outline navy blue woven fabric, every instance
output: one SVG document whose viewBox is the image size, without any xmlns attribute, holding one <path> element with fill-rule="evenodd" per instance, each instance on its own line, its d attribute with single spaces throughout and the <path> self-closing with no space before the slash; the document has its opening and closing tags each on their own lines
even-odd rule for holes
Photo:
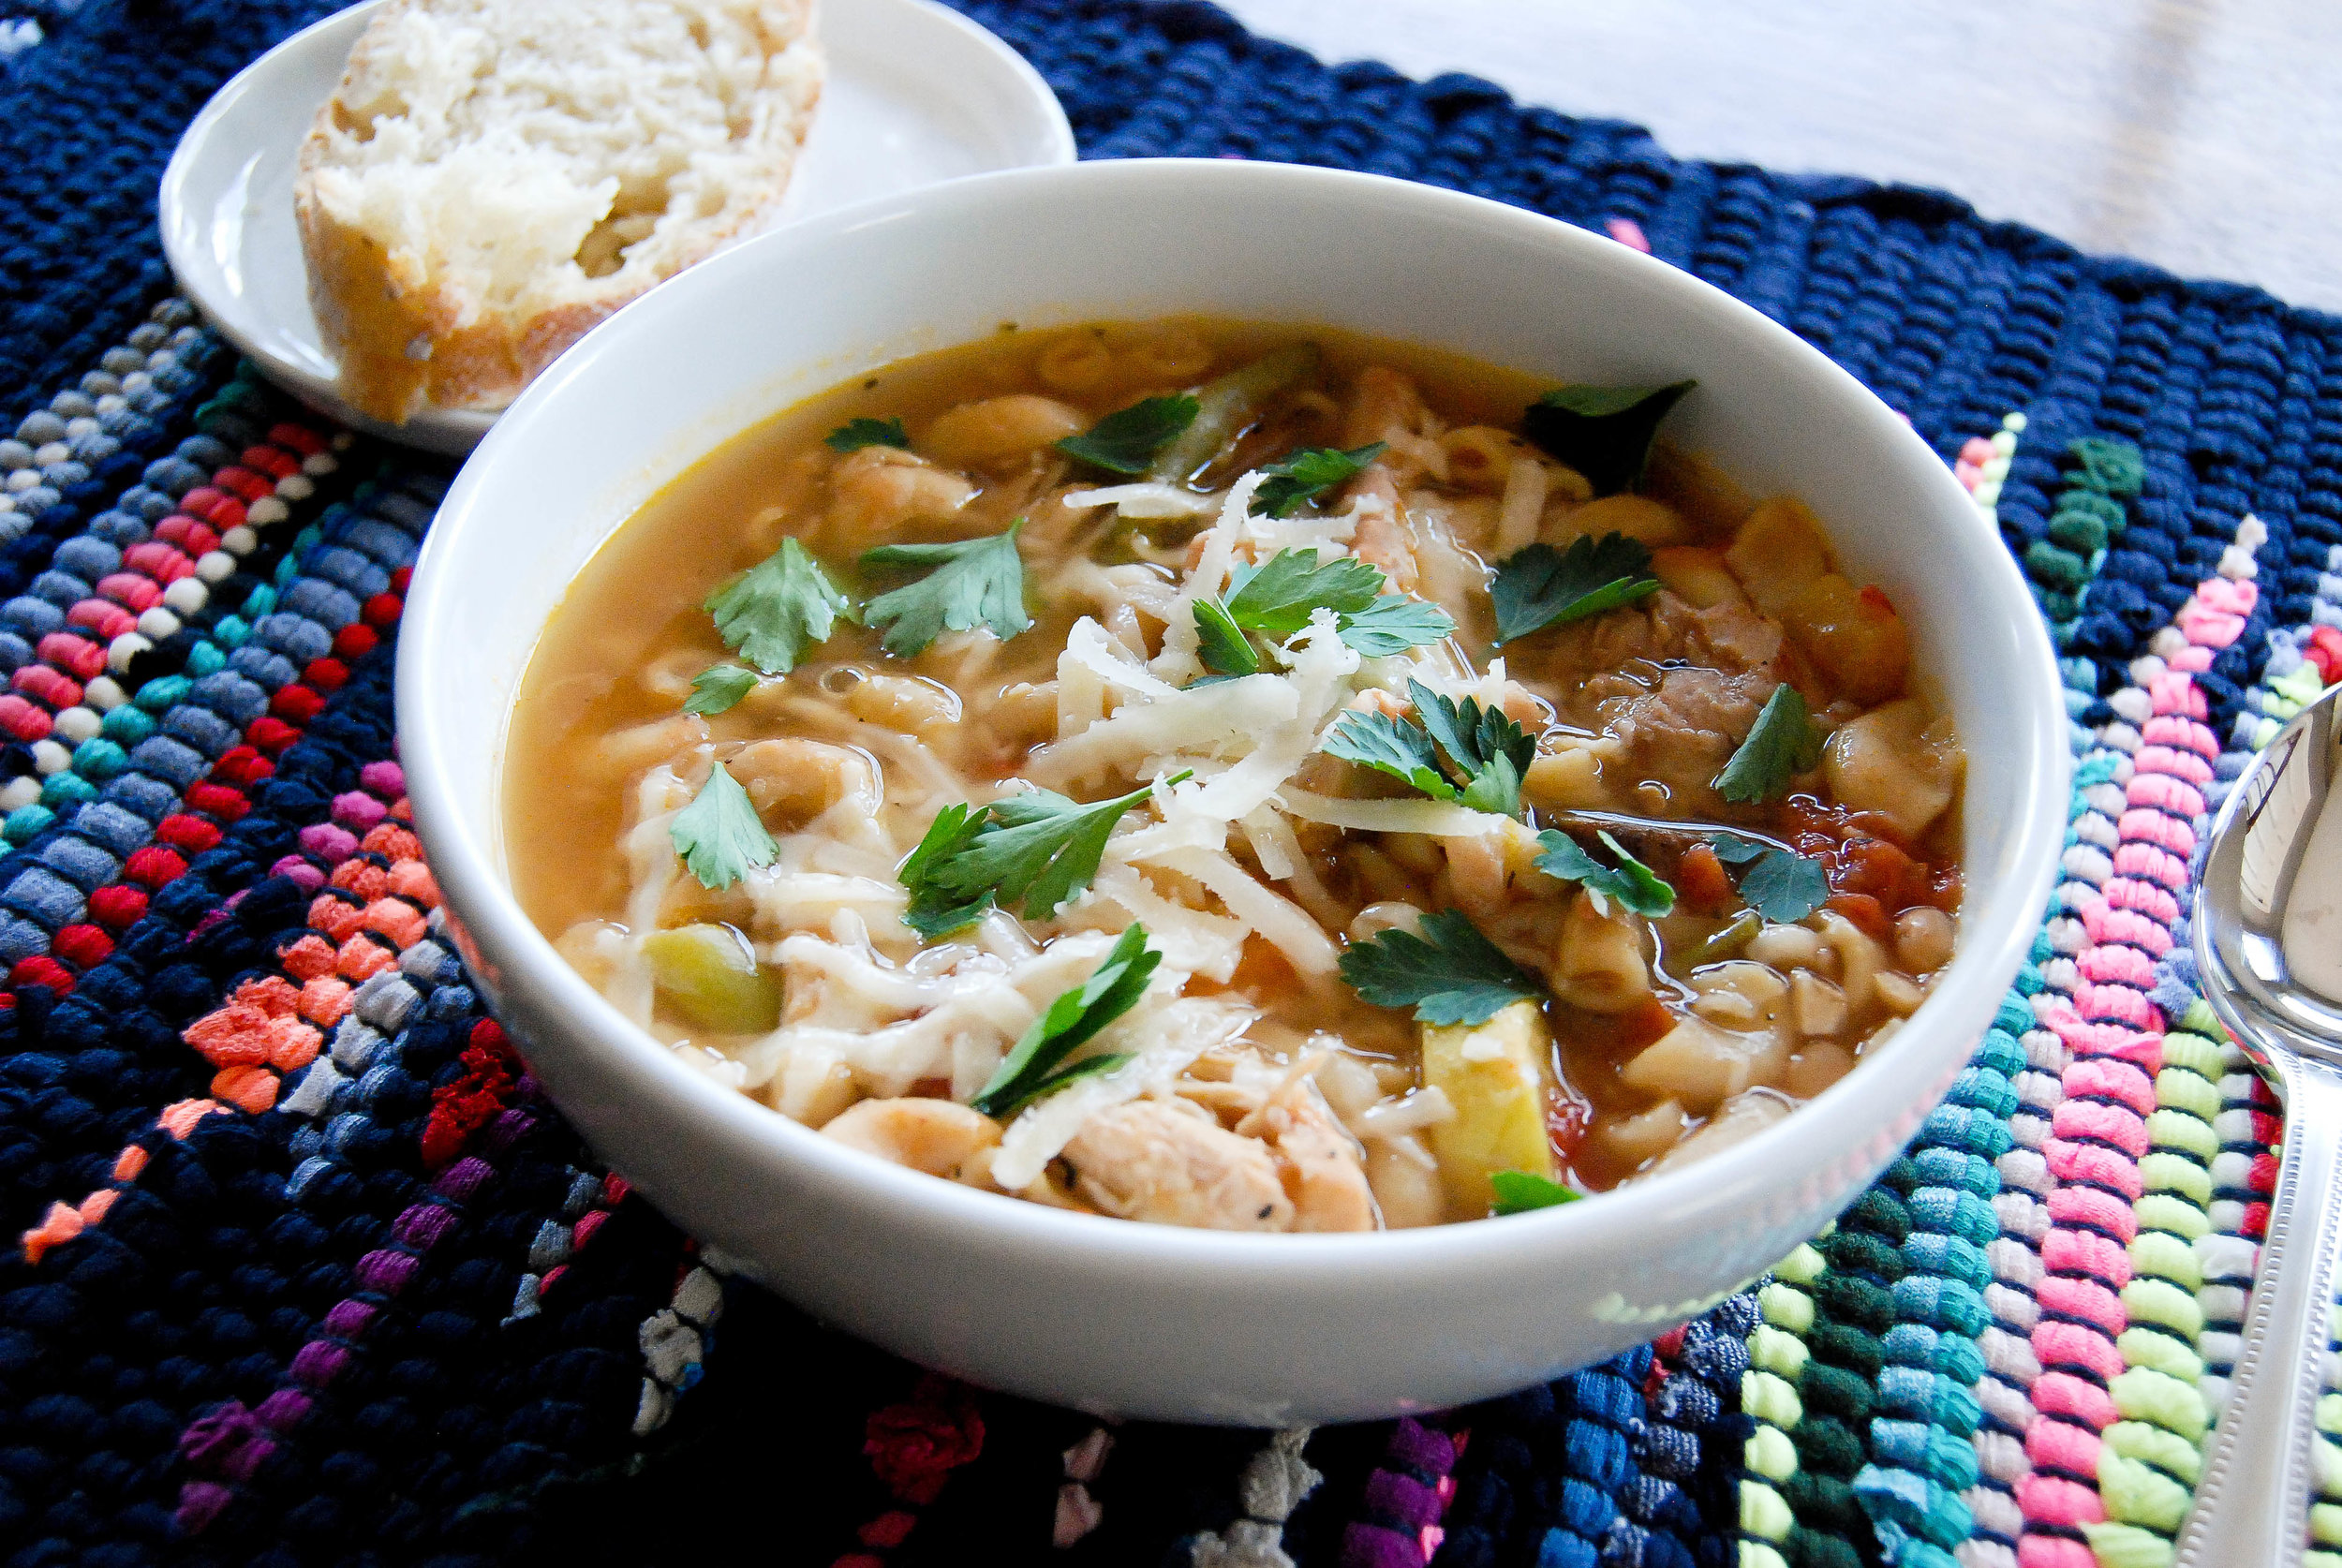
<svg viewBox="0 0 2342 1568">
<path fill-rule="evenodd" d="M 719 1274 L 580 1146 L 501 1041 L 437 928 L 400 806 L 389 695 L 403 573 L 448 475 L 440 466 L 350 441 L 254 380 L 170 292 L 152 218 L 155 183 L 184 124 L 234 68 L 332 6 L 282 0 L 42 0 L 43 41 L 0 63 L 0 671 L 6 852 L 0 854 L 0 1224 L 33 1240 L 0 1263 L 0 1564 L 666 1562 L 740 1542 L 781 1563 L 1315 1564 L 1702 1568 L 1736 1561 L 1754 1297 L 1738 1295 L 1660 1346 L 1473 1411 L 1292 1437 L 1099 1422 L 928 1379 Z M 1638 128 L 1519 106 L 1487 82 L 1320 63 L 1188 0 L 965 0 L 1051 80 L 1089 156 L 1228 155 L 1322 163 L 1445 185 L 1621 232 L 1786 323 L 1874 387 L 1950 461 L 2024 415 L 1996 514 L 2057 627 L 2076 722 L 2109 722 L 2105 700 L 2254 515 L 2268 532 L 2251 624 L 2196 679 L 2228 734 L 2279 629 L 2335 619 L 2334 550 L 2342 544 L 2342 324 L 2237 287 L 2186 283 L 1997 224 L 1936 193 L 1670 159 Z M 1892 1561 L 1847 1499 L 1864 1435 L 1835 1423 L 1783 1534 L 1791 1563 Z M 2098 513 L 2074 501 L 2080 436 L 2135 446 L 2144 474 Z"/>
</svg>

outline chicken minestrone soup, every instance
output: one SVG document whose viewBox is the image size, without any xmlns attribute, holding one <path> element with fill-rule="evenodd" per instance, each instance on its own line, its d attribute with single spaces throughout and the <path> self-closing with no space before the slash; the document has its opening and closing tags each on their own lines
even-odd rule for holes
<svg viewBox="0 0 2342 1568">
<path fill-rule="evenodd" d="M 936 1176 L 1070 1209 L 1187 1225 L 1262 1231 L 1353 1231 L 1470 1220 L 1549 1206 L 1702 1157 L 1825 1089 L 1920 1005 L 1954 948 L 1962 752 L 1947 719 L 1910 686 L 1915 649 L 1890 597 L 1842 573 L 1821 523 L 1793 496 L 1751 500 L 1710 465 L 1661 439 L 1669 409 L 1698 388 L 1556 386 L 1487 365 L 1333 332 L 1175 319 L 998 336 L 886 367 L 738 436 L 675 481 L 614 536 L 556 612 L 528 671 L 508 752 L 507 849 L 524 905 L 582 974 L 681 1058 L 832 1139 Z"/>
</svg>

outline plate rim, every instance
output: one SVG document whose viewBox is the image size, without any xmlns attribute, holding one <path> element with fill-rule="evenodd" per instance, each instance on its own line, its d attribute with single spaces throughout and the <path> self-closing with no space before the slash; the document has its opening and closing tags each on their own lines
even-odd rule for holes
<svg viewBox="0 0 2342 1568">
<path fill-rule="evenodd" d="M 157 185 L 157 227 L 174 288 L 193 304 L 210 328 L 222 335 L 269 380 L 308 406 L 354 429 L 397 445 L 462 457 L 478 445 L 504 410 L 423 408 L 405 424 L 392 425 L 362 414 L 342 400 L 335 377 L 321 377 L 258 338 L 218 304 L 208 281 L 215 270 L 199 251 L 214 231 L 210 218 L 197 214 L 188 190 L 198 170 L 208 166 L 212 131 L 254 91 L 260 77 L 288 64 L 284 57 L 318 46 L 317 36 L 345 29 L 351 35 L 343 58 L 372 13 L 391 0 L 359 0 L 289 35 L 243 67 L 215 92 L 182 132 Z M 1002 70 L 1034 110 L 1038 157 L 1001 168 L 1053 167 L 1077 162 L 1078 148 L 1063 106 L 1033 64 L 988 28 L 937 0 L 832 0 L 815 12 L 851 7 L 888 7 L 956 34 Z M 768 233 L 817 214 L 792 214 L 758 230 Z"/>
</svg>

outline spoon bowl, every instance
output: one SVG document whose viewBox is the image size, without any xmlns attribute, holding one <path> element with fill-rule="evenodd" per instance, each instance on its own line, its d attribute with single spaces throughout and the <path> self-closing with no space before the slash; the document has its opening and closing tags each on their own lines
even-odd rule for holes
<svg viewBox="0 0 2342 1568">
<path fill-rule="evenodd" d="M 2197 1487 L 2199 1504 L 2181 1537 L 2178 1568 L 2277 1568 L 2298 1561 L 2308 1545 L 2307 1503 L 2315 1482 L 2313 1413 L 2321 1391 L 2338 1255 L 2342 1255 L 2342 799 L 2333 788 L 2342 769 L 2342 687 L 2315 701 L 2282 731 L 2239 778 L 2214 826 L 2190 924 L 2204 992 L 2215 1013 L 2275 1087 L 2287 1109 L 2281 1163 L 2229 1397 Z"/>
</svg>

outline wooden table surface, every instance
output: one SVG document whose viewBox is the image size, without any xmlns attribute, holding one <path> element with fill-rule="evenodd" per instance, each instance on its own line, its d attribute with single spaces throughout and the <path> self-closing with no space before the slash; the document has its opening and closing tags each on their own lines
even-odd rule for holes
<svg viewBox="0 0 2342 1568">
<path fill-rule="evenodd" d="M 1334 60 L 1378 58 L 1417 78 L 1460 69 L 1496 81 L 1526 102 L 1647 125 L 1671 153 L 1786 170 L 1845 172 L 1937 186 L 1965 198 L 1985 215 L 2028 222 L 2087 250 L 2137 256 L 2183 274 L 2255 282 L 2293 303 L 2342 311 L 2342 0 L 1220 0 L 1250 27 Z"/>
</svg>

